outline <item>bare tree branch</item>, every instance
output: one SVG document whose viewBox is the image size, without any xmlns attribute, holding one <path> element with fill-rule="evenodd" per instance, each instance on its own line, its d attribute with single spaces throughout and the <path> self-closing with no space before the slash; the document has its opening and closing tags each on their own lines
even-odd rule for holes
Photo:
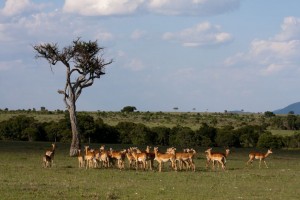
<svg viewBox="0 0 300 200">
<path fill-rule="evenodd" d="M 36 58 L 43 58 L 47 60 L 50 65 L 51 71 L 53 66 L 60 62 L 66 67 L 66 81 L 65 86 L 63 90 L 58 90 L 58 93 L 63 95 L 63 99 L 66 106 L 70 114 L 70 119 L 72 130 L 72 142 L 70 151 L 70 155 L 75 155 L 80 143 L 79 138 L 79 134 L 77 125 L 76 112 L 76 102 L 82 92 L 83 88 L 89 87 L 93 85 L 95 79 L 100 77 L 105 74 L 104 70 L 106 66 L 112 63 L 113 61 L 106 62 L 103 58 L 103 47 L 98 46 L 97 41 L 93 41 L 85 42 L 80 40 L 80 38 L 75 39 L 70 46 L 65 47 L 60 51 L 57 44 L 51 44 L 49 43 L 32 46 L 36 52 Z"/>
</svg>

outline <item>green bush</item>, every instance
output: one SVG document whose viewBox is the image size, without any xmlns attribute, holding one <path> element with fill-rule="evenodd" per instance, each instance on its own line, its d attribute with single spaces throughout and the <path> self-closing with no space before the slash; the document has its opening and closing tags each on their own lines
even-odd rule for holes
<svg viewBox="0 0 300 200">
<path fill-rule="evenodd" d="M 240 145 L 240 143 L 238 135 L 234 133 L 233 128 L 234 127 L 225 127 L 221 129 L 218 129 L 216 138 L 216 142 L 217 146 L 224 147 L 239 147 Z"/>
<path fill-rule="evenodd" d="M 283 147 L 283 143 L 281 138 L 277 136 L 275 136 L 268 132 L 267 132 L 263 134 L 259 137 L 259 139 L 257 145 L 257 147 L 262 148 L 281 148 Z"/>
</svg>

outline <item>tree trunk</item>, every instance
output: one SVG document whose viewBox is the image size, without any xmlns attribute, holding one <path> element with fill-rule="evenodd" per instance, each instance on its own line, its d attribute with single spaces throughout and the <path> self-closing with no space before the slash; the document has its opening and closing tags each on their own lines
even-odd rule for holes
<svg viewBox="0 0 300 200">
<path fill-rule="evenodd" d="M 70 155 L 71 157 L 79 155 L 78 154 L 78 149 L 80 149 L 80 135 L 78 130 L 77 121 L 76 113 L 76 109 L 75 105 L 73 105 L 69 107 L 70 121 L 71 122 L 72 138 L 70 150 Z"/>
</svg>

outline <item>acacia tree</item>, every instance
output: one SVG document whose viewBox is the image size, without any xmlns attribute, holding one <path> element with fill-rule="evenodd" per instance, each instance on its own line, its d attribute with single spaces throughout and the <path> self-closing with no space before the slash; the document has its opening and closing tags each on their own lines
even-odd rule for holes
<svg viewBox="0 0 300 200">
<path fill-rule="evenodd" d="M 90 42 L 81 41 L 79 37 L 78 39 L 74 40 L 70 46 L 65 47 L 60 50 L 57 44 L 52 44 L 48 43 L 35 45 L 33 47 L 36 52 L 36 58 L 42 58 L 46 59 L 49 63 L 52 71 L 52 65 L 55 65 L 60 62 L 66 67 L 66 81 L 64 89 L 58 90 L 58 93 L 63 95 L 63 99 L 66 106 L 69 112 L 71 125 L 72 135 L 72 139 L 70 149 L 70 156 L 76 156 L 80 147 L 80 135 L 77 122 L 76 111 L 76 102 L 81 94 L 83 89 L 92 85 L 93 85 L 95 79 L 99 78 L 105 74 L 104 70 L 106 66 L 112 63 L 112 60 L 107 62 L 103 57 L 103 52 L 104 48 L 99 46 L 98 45 L 97 41 L 88 41 Z"/>
</svg>

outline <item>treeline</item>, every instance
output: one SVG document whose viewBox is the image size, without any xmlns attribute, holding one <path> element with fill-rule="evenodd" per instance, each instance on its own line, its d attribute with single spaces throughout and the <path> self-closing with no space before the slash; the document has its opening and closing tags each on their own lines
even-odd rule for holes
<svg viewBox="0 0 300 200">
<path fill-rule="evenodd" d="M 149 127 L 141 123 L 125 122 L 120 122 L 114 126 L 108 125 L 99 117 L 95 119 L 91 116 L 87 114 L 78 114 L 78 124 L 82 142 L 123 144 L 144 145 L 161 145 L 165 146 L 198 147 L 218 146 L 221 147 L 248 147 L 271 148 L 300 148 L 300 133 L 296 133 L 291 136 L 275 136 L 266 130 L 266 126 L 252 125 L 244 125 L 238 128 L 228 125 L 219 128 L 203 123 L 199 124 L 199 128 L 196 130 L 180 125 L 170 128 L 163 126 Z M 71 142 L 71 133 L 70 122 L 68 113 L 65 113 L 65 117 L 57 122 L 40 122 L 33 118 L 25 115 L 20 115 L 13 117 L 8 120 L 0 122 L 0 140 L 42 141 Z"/>
</svg>

